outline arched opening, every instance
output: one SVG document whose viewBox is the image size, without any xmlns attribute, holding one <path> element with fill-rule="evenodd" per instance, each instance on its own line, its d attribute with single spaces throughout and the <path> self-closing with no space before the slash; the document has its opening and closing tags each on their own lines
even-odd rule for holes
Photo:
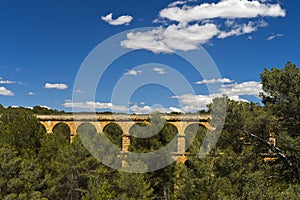
<svg viewBox="0 0 300 200">
<path fill-rule="evenodd" d="M 111 142 L 118 146 L 120 148 L 122 148 L 122 136 L 123 132 L 121 127 L 118 124 L 114 123 L 109 123 L 111 124 L 107 124 L 103 129 L 103 132 L 107 138 L 109 138 Z"/>
<path fill-rule="evenodd" d="M 97 135 L 97 131 L 95 127 L 95 126 L 89 123 L 84 123 L 80 124 L 77 128 L 76 132 L 82 136 L 86 136 L 90 138 L 92 138 L 96 133 Z"/>
<path fill-rule="evenodd" d="M 39 130 L 43 133 L 47 133 L 46 127 L 41 123 L 40 124 Z"/>
<path fill-rule="evenodd" d="M 146 149 L 149 149 L 150 144 L 148 140 L 148 138 L 142 138 L 134 137 L 137 135 L 142 132 L 143 132 L 143 128 L 147 126 L 147 124 L 145 123 L 135 123 L 129 130 L 130 138 L 130 142 L 129 151 L 134 152 L 144 152 L 148 150 Z"/>
<path fill-rule="evenodd" d="M 71 131 L 69 126 L 66 124 L 62 122 L 59 123 L 54 126 L 52 131 L 54 134 L 58 139 L 70 142 L 70 135 Z"/>
<path fill-rule="evenodd" d="M 161 138 L 161 140 L 164 146 L 167 146 L 165 145 L 169 144 L 171 145 L 170 147 L 172 152 L 177 152 L 178 141 L 177 137 L 178 131 L 177 127 L 172 124 L 166 123 L 163 128 L 160 132 L 159 134 Z M 171 143 L 169 143 L 173 140 L 175 142 Z"/>
<path fill-rule="evenodd" d="M 166 149 L 170 152 L 177 152 L 177 138 L 176 136 L 178 132 L 177 128 L 173 125 L 168 123 L 165 123 L 161 129 L 157 129 L 158 126 L 152 124 L 149 125 L 145 123 L 140 123 L 133 125 L 130 129 L 129 134 L 130 132 L 130 146 L 129 150 L 133 152 L 152 152 L 164 147 L 169 144 L 170 144 L 168 149 Z M 134 137 L 141 134 L 144 136 L 150 135 L 154 135 L 153 136 L 146 138 Z"/>
<path fill-rule="evenodd" d="M 198 152 L 205 138 L 207 130 L 203 125 L 199 124 L 192 124 L 188 126 L 185 131 L 185 145 L 187 149 L 186 152 L 188 152 L 194 154 Z"/>
</svg>

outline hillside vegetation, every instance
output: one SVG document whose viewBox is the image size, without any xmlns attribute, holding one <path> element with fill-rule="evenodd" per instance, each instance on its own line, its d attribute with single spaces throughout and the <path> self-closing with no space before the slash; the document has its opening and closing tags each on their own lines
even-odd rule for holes
<svg viewBox="0 0 300 200">
<path fill-rule="evenodd" d="M 298 200 L 300 195 L 300 70 L 294 64 L 288 62 L 283 69 L 272 68 L 270 71 L 266 69 L 260 74 L 264 92 L 260 94 L 264 105 L 254 103 L 238 102 L 226 98 L 227 110 L 226 120 L 220 137 L 214 149 L 204 158 L 198 159 L 199 149 L 207 130 L 200 126 L 192 126 L 186 132 L 186 136 L 191 132 L 198 132 L 186 154 L 187 160 L 184 164 L 176 163 L 154 172 L 135 174 L 127 173 L 112 169 L 104 165 L 89 153 L 77 135 L 70 143 L 64 127 L 57 128 L 53 134 L 46 134 L 45 129 L 36 118 L 34 114 L 62 114 L 64 111 L 53 111 L 39 106 L 32 109 L 0 107 L 0 199 L 7 200 L 15 199 L 22 200 L 55 200 L 64 199 L 68 200 L 135 199 L 237 199 L 245 200 L 260 199 L 285 199 Z M 132 138 L 132 145 L 129 150 L 136 152 L 145 152 L 155 150 L 167 144 L 174 136 L 174 130 L 170 127 L 165 126 L 158 135 L 148 139 Z M 105 135 L 117 145 L 120 145 L 121 133 L 117 126 L 113 126 L 105 131 Z M 89 134 L 94 130 L 87 126 L 81 128 L 80 134 Z M 270 134 L 276 135 L 276 142 L 275 147 L 269 140 Z M 213 100 L 213 104 L 218 103 L 221 98 Z"/>
</svg>

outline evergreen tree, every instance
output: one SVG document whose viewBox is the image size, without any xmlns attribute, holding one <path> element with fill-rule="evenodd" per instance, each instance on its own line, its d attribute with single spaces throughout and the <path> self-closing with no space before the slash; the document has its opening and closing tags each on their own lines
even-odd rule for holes
<svg viewBox="0 0 300 200">
<path fill-rule="evenodd" d="M 280 69 L 274 68 L 270 70 L 265 69 L 261 76 L 263 88 L 264 91 L 261 96 L 265 105 L 273 120 L 271 132 L 272 130 L 276 135 L 277 141 L 276 146 L 279 148 L 272 150 L 279 155 L 281 159 L 285 169 L 282 174 L 286 179 L 287 181 L 292 182 L 295 180 L 300 184 L 300 177 L 299 173 L 300 163 L 300 91 L 300 69 L 294 64 L 287 62 L 284 68 Z M 294 179 L 288 174 L 293 174 Z M 291 173 L 285 173 L 289 171 Z"/>
</svg>

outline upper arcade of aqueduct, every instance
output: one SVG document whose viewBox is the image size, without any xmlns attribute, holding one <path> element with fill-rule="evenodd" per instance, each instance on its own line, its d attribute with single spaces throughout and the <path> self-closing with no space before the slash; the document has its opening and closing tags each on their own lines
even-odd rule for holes
<svg viewBox="0 0 300 200">
<path fill-rule="evenodd" d="M 129 130 L 131 126 L 137 123 L 145 122 L 149 122 L 150 116 L 145 114 L 141 115 L 137 115 L 133 114 L 134 115 L 122 114 L 64 114 L 62 115 L 37 115 L 37 117 L 40 121 L 45 127 L 48 133 L 51 133 L 55 125 L 61 122 L 67 124 L 70 128 L 71 134 L 75 135 L 78 126 L 83 123 L 89 123 L 95 126 L 97 132 L 103 132 L 103 128 L 107 125 L 111 123 L 115 123 L 119 125 L 122 129 L 124 134 L 129 134 Z M 159 116 L 167 121 L 166 122 L 174 125 L 177 129 L 179 134 L 184 134 L 186 127 L 192 124 L 200 124 L 207 128 L 210 128 L 209 122 L 211 119 L 211 115 L 205 114 L 207 115 L 192 114 L 174 115 L 163 114 Z"/>
<path fill-rule="evenodd" d="M 119 125 L 123 132 L 122 143 L 122 149 L 125 153 L 127 151 L 130 144 L 129 133 L 130 128 L 137 123 L 150 122 L 150 115 L 139 115 L 117 114 L 64 114 L 62 115 L 37 115 L 37 117 L 44 126 L 45 126 L 47 133 L 52 133 L 54 128 L 57 124 L 62 123 L 66 124 L 70 129 L 71 138 L 77 134 L 77 130 L 80 125 L 86 123 L 92 124 L 96 129 L 98 133 L 103 133 L 104 128 L 108 125 L 112 123 Z M 185 138 L 184 134 L 187 127 L 193 124 L 198 124 L 203 126 L 208 129 L 210 129 L 209 121 L 211 120 L 211 115 L 188 114 L 180 115 L 175 115 L 161 114 L 160 117 L 166 120 L 166 123 L 174 125 L 177 129 L 178 133 L 178 152 L 184 153 L 185 149 Z"/>
</svg>

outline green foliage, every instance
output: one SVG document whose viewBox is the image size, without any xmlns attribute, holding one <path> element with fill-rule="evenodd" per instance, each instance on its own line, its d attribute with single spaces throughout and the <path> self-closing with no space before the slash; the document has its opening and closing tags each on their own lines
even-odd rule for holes
<svg viewBox="0 0 300 200">
<path fill-rule="evenodd" d="M 126 153 L 119 156 L 112 156 L 107 153 L 111 150 L 110 140 L 121 148 L 122 131 L 115 123 L 105 127 L 104 134 L 97 133 L 95 127 L 87 123 L 80 126 L 77 130 L 79 134 L 70 141 L 70 129 L 64 124 L 57 125 L 53 130 L 54 134 L 47 134 L 37 119 L 33 114 L 59 114 L 59 111 L 53 111 L 40 107 L 36 107 L 32 110 L 23 108 L 5 108 L 0 105 L 0 199 L 40 200 L 53 199 L 87 200 L 118 199 L 226 199 L 236 199 L 240 200 L 253 199 L 287 199 L 298 200 L 300 196 L 300 187 L 297 179 L 300 163 L 300 139 L 299 132 L 300 128 L 299 69 L 293 64 L 287 63 L 284 69 L 274 69 L 264 71 L 261 76 L 264 93 L 261 94 L 265 107 L 255 103 L 238 102 L 231 100 L 226 97 L 216 98 L 205 113 L 211 113 L 213 118 L 210 122 L 215 129 L 208 130 L 201 126 L 192 125 L 185 130 L 186 140 L 186 145 L 191 145 L 186 155 L 187 161 L 183 164 L 175 163 L 157 171 L 141 174 L 126 173 L 106 167 L 103 163 L 109 164 L 118 163 L 117 169 L 125 169 L 126 165 L 121 166 L 121 160 L 126 160 Z M 130 130 L 131 138 L 130 152 L 152 152 L 165 146 L 176 138 L 177 130 L 173 125 L 166 124 L 157 113 L 152 116 L 151 121 L 134 127 Z M 172 159 L 172 153 L 178 149 L 176 141 L 166 151 L 148 163 L 129 163 L 142 169 L 146 166 L 154 167 L 167 159 Z M 198 157 L 201 144 L 210 145 L 210 138 L 217 130 L 222 130 L 216 146 L 202 158 Z M 268 144 L 270 132 L 276 132 L 276 152 Z M 276 159 L 272 162 L 265 162 L 264 158 L 271 155 Z M 223 127 L 222 123 L 225 110 L 227 116 Z M 93 151 L 98 158 L 94 158 L 89 151 Z M 88 151 L 83 144 L 88 144 Z M 148 138 L 153 132 L 157 134 Z M 141 135 L 146 138 L 136 138 Z M 171 113 L 176 115 L 181 113 Z"/>
<path fill-rule="evenodd" d="M 80 125 L 77 129 L 78 136 L 79 135 L 85 137 L 83 136 L 93 137 L 96 133 L 97 135 L 97 131 L 96 129 L 92 124 L 88 123 L 84 123 Z"/>
<path fill-rule="evenodd" d="M 118 175 L 116 185 L 117 185 L 116 192 L 116 198 L 119 199 L 129 200 L 142 199 L 151 199 L 153 191 L 149 182 L 146 181 L 146 177 L 145 174 L 138 174 L 121 172 Z"/>
<path fill-rule="evenodd" d="M 20 108 L 8 108 L 3 111 L 0 116 L 0 144 L 7 145 L 11 146 L 17 150 L 19 154 L 26 154 L 37 153 L 41 145 L 41 140 L 45 134 L 43 131 L 42 126 L 37 119 L 32 113 L 32 112 L 26 109 Z"/>
<path fill-rule="evenodd" d="M 161 119 L 159 115 L 160 114 L 154 114 L 151 119 L 151 121 L 149 124 L 145 123 L 142 123 L 134 125 L 130 130 L 131 140 L 130 151 L 137 152 L 152 152 L 157 150 L 165 146 L 171 142 L 174 138 L 177 141 L 175 136 L 177 135 L 177 128 L 175 127 L 171 124 L 165 123 L 165 120 Z M 178 142 L 174 142 L 170 144 L 170 151 L 175 152 L 177 151 L 177 143 Z"/>
<path fill-rule="evenodd" d="M 270 70 L 265 69 L 261 76 L 264 93 L 260 93 L 267 110 L 272 117 L 272 131 L 276 133 L 277 141 L 277 145 L 286 156 L 287 160 L 281 162 L 285 165 L 281 171 L 283 176 L 290 181 L 297 180 L 300 185 L 299 167 L 300 163 L 300 88 L 300 69 L 294 64 L 287 62 L 284 68 L 280 69 L 274 68 Z M 294 179 L 289 175 L 293 173 Z"/>
<path fill-rule="evenodd" d="M 105 135 L 109 138 L 111 142 L 121 149 L 122 145 L 122 136 L 123 132 L 119 125 L 116 124 L 116 123 L 112 123 L 105 126 L 103 131 Z"/>
<path fill-rule="evenodd" d="M 114 184 L 112 184 L 112 181 L 116 179 L 114 171 L 110 169 L 104 167 L 99 166 L 98 168 L 90 172 L 88 176 L 89 178 L 88 183 L 88 187 L 82 199 L 85 200 L 100 200 L 113 199 L 116 195 Z"/>
<path fill-rule="evenodd" d="M 199 153 L 200 147 L 203 142 L 207 132 L 207 130 L 206 128 L 202 126 L 197 124 L 193 124 L 193 125 L 188 126 L 185 131 L 185 143 L 186 147 L 190 147 L 186 151 L 192 154 L 196 154 Z"/>
<path fill-rule="evenodd" d="M 34 114 L 43 115 L 54 115 L 65 114 L 65 112 L 64 111 L 60 111 L 51 109 L 45 107 L 39 106 L 34 106 L 32 110 L 32 111 Z"/>
<path fill-rule="evenodd" d="M 17 151 L 12 147 L 7 146 L 0 148 L 0 198 L 3 199 L 44 199 L 41 194 L 40 189 L 44 187 L 45 184 L 43 180 L 43 173 L 42 168 L 38 162 L 37 163 L 35 159 L 33 160 L 26 159 L 19 156 Z"/>
<path fill-rule="evenodd" d="M 63 141 L 70 142 L 70 132 L 71 132 L 69 127 L 68 125 L 63 123 L 58 123 L 60 124 L 55 125 L 53 129 L 53 132 L 60 141 Z"/>
<path fill-rule="evenodd" d="M 288 129 L 291 135 L 295 136 L 299 133 L 300 125 L 300 69 L 295 66 L 297 65 L 288 62 L 283 69 L 272 68 L 271 70 L 265 69 L 261 76 L 263 87 L 264 93 L 261 93 L 261 96 L 268 109 L 277 117 L 280 118 L 280 122 Z"/>
</svg>

